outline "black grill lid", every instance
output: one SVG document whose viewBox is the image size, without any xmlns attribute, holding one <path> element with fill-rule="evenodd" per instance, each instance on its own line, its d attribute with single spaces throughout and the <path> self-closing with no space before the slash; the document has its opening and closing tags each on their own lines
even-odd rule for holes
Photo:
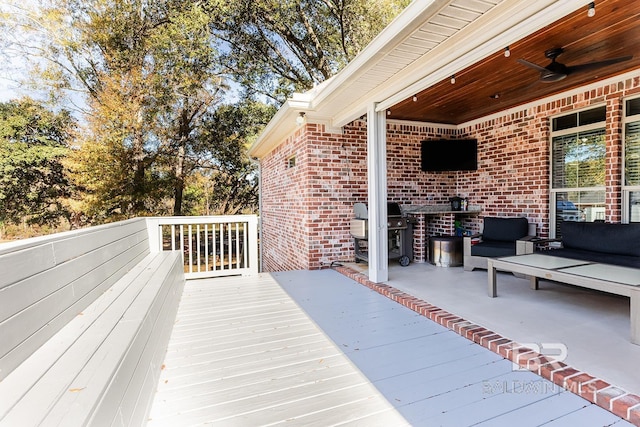
<svg viewBox="0 0 640 427">
<path fill-rule="evenodd" d="M 394 202 L 388 202 L 387 205 L 387 216 L 402 216 L 402 212 L 399 204 Z"/>
</svg>

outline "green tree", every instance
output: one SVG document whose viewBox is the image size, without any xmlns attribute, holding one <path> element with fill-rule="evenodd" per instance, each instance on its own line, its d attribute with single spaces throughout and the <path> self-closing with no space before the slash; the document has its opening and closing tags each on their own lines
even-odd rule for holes
<svg viewBox="0 0 640 427">
<path fill-rule="evenodd" d="M 89 152 L 102 151 L 111 154 L 108 174 L 94 163 L 90 155 L 75 155 L 71 174 L 75 182 L 89 193 L 83 199 L 92 217 L 102 220 L 161 212 L 156 209 L 166 205 L 166 197 L 174 197 L 174 213 L 180 214 L 185 175 L 191 172 L 183 161 L 193 140 L 192 134 L 201 116 L 215 106 L 222 84 L 215 71 L 216 56 L 208 26 L 209 19 L 199 1 L 162 0 L 151 2 L 140 0 L 61 0 L 42 2 L 39 9 L 15 16 L 22 29 L 32 30 L 30 37 L 40 36 L 37 50 L 24 49 L 36 60 L 34 64 L 40 86 L 46 86 L 56 93 L 66 90 L 85 94 L 87 132 L 80 150 Z"/>
<path fill-rule="evenodd" d="M 70 176 L 78 191 L 75 195 L 80 211 L 86 215 L 91 223 L 109 222 L 141 215 L 167 214 L 166 210 L 162 210 L 163 200 L 170 195 L 170 171 L 164 170 L 158 159 L 158 145 L 145 114 L 144 97 L 136 96 L 139 82 L 134 72 L 129 74 L 131 82 L 128 86 L 122 77 L 109 82 L 104 78 L 101 94 L 104 98 L 102 102 L 92 101 L 94 114 L 88 122 L 79 140 L 80 147 L 71 154 L 67 162 Z"/>
<path fill-rule="evenodd" d="M 234 2 L 222 0 L 208 0 L 208 6 L 212 19 L 211 24 L 212 30 L 221 42 L 221 59 L 230 75 L 250 92 L 262 93 L 280 103 L 294 91 L 304 91 L 332 76 L 352 59 L 405 7 L 409 4 L 411 0 L 261 0 Z"/>
<path fill-rule="evenodd" d="M 246 157 L 246 147 L 272 115 L 274 108 L 245 101 L 261 92 L 277 104 L 294 90 L 304 90 L 332 76 L 360 51 L 410 0 L 263 0 L 235 2 L 216 0 L 41 0 L 36 9 L 13 0 L 13 13 L 3 16 L 0 24 L 12 45 L 3 50 L 30 56 L 38 89 L 49 88 L 52 99 L 59 100 L 63 94 L 82 94 L 85 108 L 83 133 L 78 147 L 68 161 L 70 176 L 77 189 L 73 211 L 78 215 L 86 214 L 89 221 L 107 221 L 139 215 L 199 213 L 194 207 L 221 213 L 256 209 L 256 169 Z M 236 107 L 219 107 L 226 91 L 223 76 L 235 79 L 242 94 Z M 207 179 L 209 192 L 201 185 Z"/>
<path fill-rule="evenodd" d="M 155 75 L 159 77 L 157 92 L 162 94 L 163 98 L 161 113 L 158 118 L 158 124 L 162 128 L 159 132 L 164 142 L 163 154 L 173 175 L 173 215 L 182 215 L 183 194 L 188 177 L 197 168 L 198 160 L 194 156 L 193 146 L 196 142 L 196 136 L 204 116 L 214 110 L 220 102 L 226 88 L 222 79 L 217 76 L 217 54 L 213 46 L 208 26 L 210 18 L 199 3 L 182 11 L 154 33 Z"/>
<path fill-rule="evenodd" d="M 70 193 L 70 187 L 65 175 L 62 161 L 69 151 L 69 145 L 72 140 L 75 123 L 68 111 L 53 112 L 31 99 L 26 98 L 0 104 L 0 223 L 21 223 L 55 225 L 69 216 L 64 202 Z"/>
<path fill-rule="evenodd" d="M 258 211 L 258 172 L 255 163 L 248 158 L 246 151 L 275 112 L 275 107 L 251 100 L 244 99 L 242 103 L 221 106 L 204 117 L 197 136 L 197 142 L 194 146 L 194 154 L 199 161 L 196 173 L 192 177 L 188 190 L 189 196 L 189 213 L 198 212 L 206 214 L 221 214 L 254 213 Z"/>
</svg>

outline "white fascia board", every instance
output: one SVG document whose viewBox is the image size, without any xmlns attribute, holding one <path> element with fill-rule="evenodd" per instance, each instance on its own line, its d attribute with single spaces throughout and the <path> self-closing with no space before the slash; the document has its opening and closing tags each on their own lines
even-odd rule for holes
<svg viewBox="0 0 640 427">
<path fill-rule="evenodd" d="M 296 100 L 292 99 L 288 100 L 275 114 L 263 130 L 258 138 L 252 145 L 248 151 L 249 156 L 253 158 L 262 158 L 285 140 L 289 136 L 294 133 L 299 126 L 296 122 L 296 118 L 300 112 L 306 112 L 309 107 L 309 101 L 301 99 L 301 97 Z"/>
<path fill-rule="evenodd" d="M 419 92 L 473 64 L 553 22 L 584 6 L 584 2 L 580 0 L 528 1 L 504 1 L 491 12 L 475 21 L 400 72 L 383 85 L 363 98 L 357 99 L 351 105 L 341 109 L 333 118 L 334 126 L 343 126 L 362 114 L 362 108 L 372 102 L 377 102 L 378 111 L 385 110 Z"/>
<path fill-rule="evenodd" d="M 389 87 L 389 92 L 396 92 L 378 104 L 378 108 L 385 109 L 466 68 L 497 52 L 501 51 L 507 46 L 564 17 L 579 8 L 585 6 L 584 1 L 580 0 L 542 1 L 538 0 L 521 2 L 507 1 L 502 3 L 494 10 L 502 9 L 498 15 L 491 14 L 491 19 L 488 23 L 481 18 L 468 27 L 475 26 L 474 31 L 470 32 L 466 29 L 451 38 L 455 48 L 449 45 L 449 40 L 434 50 L 443 49 L 451 54 L 441 56 L 440 61 L 436 57 L 429 61 L 431 72 L 412 84 L 401 89 Z M 416 75 L 414 69 L 408 69 L 395 77 L 403 80 L 402 74 Z M 416 64 L 416 66 L 424 70 L 423 64 Z M 502 5 L 509 6 L 503 10 Z M 454 52 L 459 54 L 454 56 Z"/>
<path fill-rule="evenodd" d="M 313 111 L 312 102 L 317 93 L 329 84 L 334 77 L 332 77 L 317 86 L 304 93 L 293 93 L 291 97 L 281 106 L 260 134 L 258 138 L 249 149 L 248 153 L 250 157 L 260 158 L 267 154 L 289 136 L 294 133 L 298 126 L 295 120 L 301 111 L 307 115 L 307 122 L 311 121 Z M 317 120 L 313 120 L 314 123 L 320 121 L 330 128 L 331 118 L 322 117 Z"/>
<path fill-rule="evenodd" d="M 392 51 L 401 42 L 407 38 L 432 16 L 436 15 L 440 10 L 449 4 L 450 0 L 431 0 L 427 1 L 414 1 L 408 6 L 349 63 L 339 73 L 332 77 L 331 81 L 317 95 L 312 102 L 317 108 L 321 103 L 326 103 L 334 94 L 348 88 L 350 82 L 354 81 Z M 366 114 L 368 104 L 365 103 L 362 108 L 364 112 L 357 117 Z"/>
</svg>

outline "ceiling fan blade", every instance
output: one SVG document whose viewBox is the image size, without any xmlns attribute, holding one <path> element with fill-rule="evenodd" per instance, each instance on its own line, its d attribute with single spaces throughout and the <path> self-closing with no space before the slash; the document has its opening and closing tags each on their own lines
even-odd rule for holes
<svg viewBox="0 0 640 427">
<path fill-rule="evenodd" d="M 633 58 L 633 56 L 624 56 L 626 57 L 621 57 L 600 61 L 576 65 L 571 66 L 567 67 L 567 73 L 571 73 L 592 70 L 610 65 L 629 60 Z"/>
<path fill-rule="evenodd" d="M 523 59 L 518 59 L 517 62 L 521 63 L 521 64 L 541 72 L 544 72 L 549 71 L 546 68 L 530 62 Z"/>
</svg>

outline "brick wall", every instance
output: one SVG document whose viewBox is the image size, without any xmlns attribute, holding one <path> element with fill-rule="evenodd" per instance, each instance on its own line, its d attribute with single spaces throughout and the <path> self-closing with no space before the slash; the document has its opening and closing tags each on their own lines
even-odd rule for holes
<svg viewBox="0 0 640 427">
<path fill-rule="evenodd" d="M 548 114 L 544 111 L 536 113 L 532 109 L 516 112 L 460 129 L 460 137 L 472 137 L 478 139 L 478 171 L 464 173 L 458 180 L 458 188 L 462 197 L 468 197 L 470 204 L 480 206 L 483 215 L 472 219 L 470 226 L 474 231 L 479 231 L 482 216 L 526 216 L 530 222 L 536 223 L 539 233 L 548 227 L 549 159 L 549 123 Z"/>
<path fill-rule="evenodd" d="M 305 231 L 304 226 L 308 212 L 304 206 L 306 202 L 307 159 L 307 138 L 302 127 L 284 143 L 279 146 L 267 157 L 261 161 L 261 184 L 262 188 L 261 217 L 261 238 L 263 271 L 278 271 L 305 268 L 308 264 L 308 252 L 303 246 L 305 238 Z M 287 161 L 295 155 L 296 165 L 290 168 Z"/>
<path fill-rule="evenodd" d="M 389 122 L 387 135 L 388 199 L 402 204 L 447 204 L 450 196 L 468 197 L 470 204 L 480 206 L 483 215 L 467 218 L 462 226 L 478 232 L 482 216 L 524 216 L 536 224 L 540 236 L 547 236 L 549 229 L 549 174 L 550 116 L 602 103 L 607 105 L 607 136 L 606 221 L 619 222 L 621 195 L 622 105 L 624 97 L 640 93 L 640 76 L 568 97 L 563 97 L 475 122 L 459 129 L 412 123 Z M 267 271 L 322 268 L 334 261 L 353 261 L 353 243 L 348 230 L 354 202 L 367 202 L 366 123 L 360 119 L 344 127 L 343 135 L 326 133 L 323 125 L 307 124 L 262 160 L 262 225 L 263 269 Z M 478 170 L 471 172 L 421 172 L 420 167 L 420 141 L 426 139 L 455 138 L 476 138 L 478 142 Z M 449 234 L 453 231 L 453 216 L 430 218 L 427 232 Z M 296 155 L 296 167 L 287 168 L 287 158 Z"/>
<path fill-rule="evenodd" d="M 427 139 L 455 138 L 456 129 L 437 129 L 430 125 L 407 124 L 391 122 L 387 126 L 387 162 L 388 200 L 396 202 L 402 205 L 415 204 L 449 203 L 449 197 L 454 195 L 456 179 L 456 173 L 448 172 L 426 173 L 421 171 L 421 141 Z"/>
<path fill-rule="evenodd" d="M 262 232 L 261 236 L 263 271 L 302 269 L 317 269 L 339 260 L 353 259 L 353 242 L 349 234 L 349 222 L 352 217 L 352 210 L 354 202 L 366 202 L 367 195 L 366 140 L 366 123 L 358 121 L 347 127 L 342 135 L 326 133 L 323 125 L 307 124 L 262 160 Z M 296 156 L 296 165 L 288 169 L 287 160 L 292 156 Z"/>
</svg>

